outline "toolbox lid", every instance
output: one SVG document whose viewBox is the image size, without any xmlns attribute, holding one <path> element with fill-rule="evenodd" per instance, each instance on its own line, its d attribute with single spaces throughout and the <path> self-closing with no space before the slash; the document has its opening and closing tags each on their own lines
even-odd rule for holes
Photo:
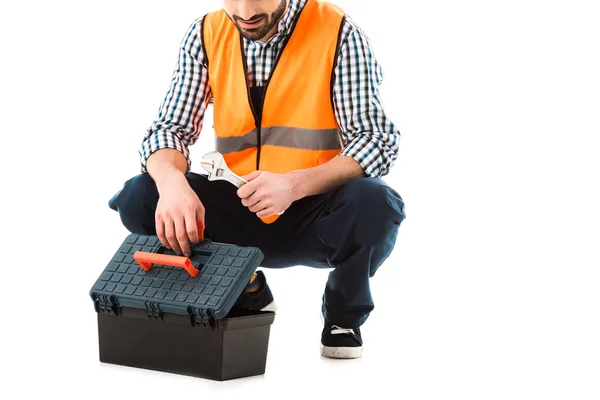
<svg viewBox="0 0 600 400">
<path fill-rule="evenodd" d="M 96 310 L 118 313 L 119 307 L 127 307 L 145 309 L 149 316 L 158 316 L 164 313 L 188 315 L 196 322 L 211 323 L 226 316 L 248 283 L 252 275 L 263 259 L 263 253 L 256 247 L 240 247 L 235 245 L 205 241 L 191 246 L 192 257 L 180 257 L 162 245 L 157 236 L 131 234 L 124 241 L 90 291 L 90 295 L 94 301 Z"/>
</svg>

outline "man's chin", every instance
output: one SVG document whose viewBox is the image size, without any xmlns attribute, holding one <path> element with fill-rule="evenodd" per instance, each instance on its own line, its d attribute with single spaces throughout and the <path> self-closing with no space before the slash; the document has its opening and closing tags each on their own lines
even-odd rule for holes
<svg viewBox="0 0 600 400">
<path fill-rule="evenodd" d="M 265 35 L 260 32 L 261 31 L 255 30 L 247 30 L 243 28 L 238 28 L 241 34 L 245 39 L 254 41 L 262 39 Z"/>
</svg>

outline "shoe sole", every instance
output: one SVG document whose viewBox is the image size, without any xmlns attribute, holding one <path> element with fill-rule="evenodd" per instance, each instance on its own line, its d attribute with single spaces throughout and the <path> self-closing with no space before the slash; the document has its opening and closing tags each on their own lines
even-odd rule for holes
<svg viewBox="0 0 600 400">
<path fill-rule="evenodd" d="M 265 307 L 259 310 L 262 311 L 276 312 L 277 308 L 275 301 L 273 301 Z"/>
<path fill-rule="evenodd" d="M 362 347 L 331 347 L 325 346 L 321 344 L 321 355 L 325 357 L 339 359 L 351 359 L 360 358 L 362 355 Z"/>
<path fill-rule="evenodd" d="M 320 349 L 321 355 L 325 357 L 337 359 L 351 359 L 360 358 L 362 355 L 362 346 L 358 347 L 333 347 L 325 346 L 321 344 Z M 324 324 L 324 317 L 322 309 L 320 315 L 322 324 Z"/>
</svg>

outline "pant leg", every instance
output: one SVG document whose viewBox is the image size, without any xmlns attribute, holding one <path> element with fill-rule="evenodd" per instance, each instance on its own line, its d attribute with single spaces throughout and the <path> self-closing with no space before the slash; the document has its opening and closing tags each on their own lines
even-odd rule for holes
<svg viewBox="0 0 600 400">
<path fill-rule="evenodd" d="M 119 191 L 110 199 L 108 204 L 110 208 L 118 212 L 124 227 L 133 233 L 148 235 L 155 235 L 155 212 L 158 200 L 158 192 L 154 183 L 149 174 L 145 173 L 136 176 L 126 181 L 122 189 Z"/>
<path fill-rule="evenodd" d="M 264 253 L 263 267 L 276 268 L 303 265 L 322 268 L 334 268 L 329 277 L 323 298 L 323 310 L 330 322 L 345 327 L 362 326 L 374 306 L 370 291 L 369 280 L 392 251 L 399 226 L 405 216 L 403 201 L 397 193 L 378 178 L 364 178 L 352 181 L 334 192 L 305 198 L 295 202 L 274 224 L 265 224 L 244 206 L 236 194 L 236 188 L 227 182 L 218 181 L 210 182 L 205 176 L 189 173 L 186 178 L 205 206 L 206 237 L 218 242 L 257 247 Z M 126 182 L 123 189 L 110 200 L 109 206 L 118 211 L 124 226 L 132 232 L 144 234 L 155 234 L 154 216 L 158 199 L 158 193 L 153 180 L 148 174 L 141 174 Z"/>
<path fill-rule="evenodd" d="M 323 310 L 329 322 L 344 327 L 358 327 L 364 323 L 373 309 L 374 305 L 370 290 L 369 280 L 391 253 L 395 244 L 398 229 L 405 216 L 405 209 L 403 201 L 399 194 L 378 178 L 362 178 L 350 182 L 336 191 L 305 233 L 296 252 L 298 261 L 305 265 L 335 268 L 330 272 L 323 299 Z"/>
</svg>

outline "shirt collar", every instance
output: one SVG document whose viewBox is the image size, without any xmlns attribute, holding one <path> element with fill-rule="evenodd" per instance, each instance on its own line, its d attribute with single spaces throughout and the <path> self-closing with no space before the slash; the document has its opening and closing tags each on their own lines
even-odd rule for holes
<svg viewBox="0 0 600 400">
<path fill-rule="evenodd" d="M 278 25 L 278 33 L 280 34 L 289 32 L 293 24 L 299 16 L 300 12 L 304 6 L 307 0 L 290 0 L 286 12 L 279 22 Z"/>
</svg>

